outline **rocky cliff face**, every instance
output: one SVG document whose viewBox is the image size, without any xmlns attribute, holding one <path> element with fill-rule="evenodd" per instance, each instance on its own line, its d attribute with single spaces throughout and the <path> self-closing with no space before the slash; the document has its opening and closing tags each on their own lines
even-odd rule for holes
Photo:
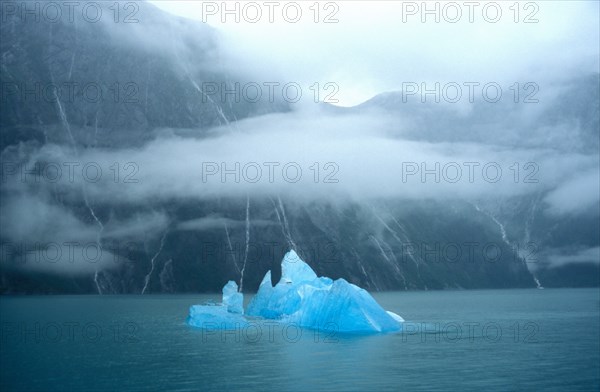
<svg viewBox="0 0 600 392">
<path fill-rule="evenodd" d="M 251 75 L 220 65 L 218 35 L 207 26 L 164 14 L 150 5 L 140 2 L 135 23 L 127 26 L 113 20 L 90 23 L 79 16 L 58 23 L 26 21 L 20 16 L 3 14 L 1 50 L 2 114 L 0 122 L 3 172 L 2 193 L 2 256 L 0 290 L 5 293 L 153 293 L 218 291 L 227 280 L 244 280 L 244 291 L 254 291 L 267 270 L 274 270 L 273 279 L 277 282 L 280 259 L 290 249 L 295 249 L 319 275 L 342 278 L 371 290 L 536 287 L 528 265 L 533 251 L 526 244 L 534 240 L 552 247 L 568 246 L 557 238 L 581 223 L 580 218 L 569 223 L 548 219 L 532 204 L 542 196 L 514 199 L 499 203 L 484 201 L 381 198 L 368 201 L 348 198 L 297 199 L 277 192 L 206 197 L 159 197 L 144 201 L 100 195 L 92 186 L 68 183 L 66 170 L 61 181 L 52 181 L 56 161 L 65 171 L 64 156 L 75 157 L 76 168 L 87 165 L 83 158 L 115 151 L 135 151 L 165 136 L 190 141 L 217 138 L 241 119 L 290 111 L 288 103 L 264 100 L 249 102 L 205 91 L 207 85 L 225 88 L 236 81 L 251 80 Z M 584 219 L 583 236 L 571 239 L 569 246 L 597 246 L 596 210 Z M 105 175 L 120 181 L 136 174 L 136 166 L 124 161 L 101 166 Z M 370 102 L 379 110 L 392 112 L 386 102 Z M 188 187 L 185 182 L 165 181 L 166 187 Z M 342 117 L 366 109 L 335 110 Z M 157 154 L 156 169 L 167 163 Z M 101 258 L 88 253 L 102 248 Z M 585 132 L 593 132 L 594 123 L 586 125 Z M 62 257 L 53 257 L 57 247 Z"/>
<path fill-rule="evenodd" d="M 242 68 L 238 74 L 224 72 L 219 63 L 218 36 L 212 29 L 202 24 L 168 15 L 148 4 L 140 1 L 130 21 L 121 15 L 117 23 L 111 6 L 103 3 L 100 20 L 92 22 L 79 10 L 74 11 L 72 21 L 66 16 L 53 23 L 42 15 L 23 16 L 19 11 L 8 13 L 3 7 L 2 54 L 3 114 L 0 124 L 3 128 L 2 145 L 6 146 L 22 140 L 34 139 L 42 142 L 66 144 L 74 142 L 81 147 L 119 147 L 141 144 L 154 136 L 154 132 L 163 128 L 194 129 L 201 134 L 203 130 L 249 116 L 286 109 L 284 105 L 240 102 L 234 95 L 205 94 L 206 86 L 221 89 L 231 79 L 238 81 L 245 77 Z"/>
</svg>

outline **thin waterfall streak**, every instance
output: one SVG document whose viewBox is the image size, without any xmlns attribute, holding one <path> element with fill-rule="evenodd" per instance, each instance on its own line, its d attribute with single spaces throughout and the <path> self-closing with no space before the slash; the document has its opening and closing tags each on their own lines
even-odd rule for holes
<svg viewBox="0 0 600 392">
<path fill-rule="evenodd" d="M 96 242 L 98 249 L 102 249 L 101 241 L 102 239 L 102 234 L 104 230 L 104 226 L 96 214 L 94 210 L 89 202 L 87 195 L 86 189 L 84 184 L 82 187 L 82 191 L 84 202 L 90 213 L 93 218 L 99 227 L 99 229 L 97 233 Z M 102 295 L 102 292 L 98 280 L 98 276 L 99 274 L 97 269 L 94 275 L 94 281 L 96 285 L 99 294 Z"/>
<path fill-rule="evenodd" d="M 519 248 L 518 243 L 517 246 L 512 244 L 508 238 L 504 225 L 494 216 L 486 211 L 485 211 L 475 204 L 473 205 L 477 211 L 482 213 L 489 217 L 492 221 L 496 223 L 499 227 L 503 241 L 512 249 L 516 252 L 517 256 L 523 261 L 527 269 L 530 273 L 534 281 L 538 287 L 542 287 L 540 283 L 534 274 L 529 268 L 529 264 L 525 261 L 527 256 L 523 256 Z"/>
<path fill-rule="evenodd" d="M 288 244 L 292 249 L 293 245 L 293 244 L 288 234 L 286 231 L 281 218 L 278 208 L 273 199 L 271 197 L 271 201 L 273 205 L 277 218 L 283 234 Z"/>
<path fill-rule="evenodd" d="M 289 241 L 291 245 L 293 250 L 298 250 L 295 243 L 294 242 L 291 233 L 290 227 L 286 216 L 284 207 L 280 197 L 278 196 L 277 198 L 281 211 L 283 219 L 283 222 L 288 234 Z"/>
<path fill-rule="evenodd" d="M 76 143 L 70 128 L 70 125 L 60 99 L 57 93 L 57 89 L 54 87 L 53 92 L 55 102 L 58 109 L 60 119 L 62 124 L 68 135 L 72 145 L 72 147 L 76 149 Z M 50 77 L 51 81 L 55 86 L 54 77 L 51 69 L 50 71 Z"/>
<path fill-rule="evenodd" d="M 94 281 L 99 295 L 102 295 L 102 292 L 99 283 L 98 279 L 99 273 L 97 269 L 94 274 Z"/>
<path fill-rule="evenodd" d="M 373 213 L 375 216 L 382 224 L 392 235 L 400 244 L 404 243 L 399 237 L 395 230 L 394 230 L 377 214 L 373 207 Z M 417 272 L 419 273 L 418 269 L 420 264 L 411 252 L 408 252 L 408 254 L 411 259 L 416 266 L 417 268 Z M 406 241 L 409 238 L 405 238 Z"/>
<path fill-rule="evenodd" d="M 167 268 L 169 268 L 170 267 L 172 263 L 172 259 L 168 259 L 165 263 L 161 272 L 159 275 L 159 279 L 160 281 L 161 287 L 163 290 L 163 292 L 168 290 L 167 282 L 165 277 L 168 272 L 167 273 Z"/>
<path fill-rule="evenodd" d="M 492 214 L 481 209 L 478 205 L 474 204 L 474 206 L 478 212 L 480 212 L 486 215 L 487 216 L 495 223 L 499 226 L 500 231 L 503 242 L 509 246 L 509 247 L 513 248 L 513 246 L 509 240 L 507 236 L 507 233 L 503 224 L 494 216 Z"/>
<path fill-rule="evenodd" d="M 234 265 L 239 274 L 241 275 L 241 271 L 237 263 L 233 249 L 227 224 L 224 221 L 224 226 L 229 249 L 233 262 Z"/>
<path fill-rule="evenodd" d="M 352 252 L 355 256 L 359 266 L 366 280 L 365 282 L 367 283 L 372 282 L 375 287 L 379 292 L 379 288 L 378 286 L 374 280 L 370 280 L 368 274 L 367 274 L 359 254 L 358 254 L 354 248 L 352 248 Z"/>
<path fill-rule="evenodd" d="M 391 214 L 388 215 L 392 218 L 392 219 L 394 222 L 402 232 L 405 238 L 408 240 L 408 232 L 407 231 L 403 225 L 399 223 L 397 219 Z M 410 241 L 406 241 L 408 242 Z"/>
<path fill-rule="evenodd" d="M 215 102 L 210 96 L 206 94 L 203 90 L 192 77 L 190 72 L 185 61 L 182 60 L 176 50 L 174 50 L 174 54 L 178 61 L 181 65 L 187 77 L 195 89 L 201 94 L 210 102 L 212 103 L 216 110 L 219 116 L 225 123 L 230 128 L 230 122 L 225 115 L 220 105 Z"/>
<path fill-rule="evenodd" d="M 145 279 L 145 283 L 143 288 L 141 294 L 144 294 L 148 286 L 150 279 L 155 267 L 155 261 L 163 249 L 165 240 L 168 233 L 168 228 L 164 233 L 162 237 L 160 242 L 160 246 L 158 250 L 152 258 L 151 261 L 151 268 L 149 272 L 146 276 Z"/>
<path fill-rule="evenodd" d="M 390 259 L 385 252 L 379 241 L 375 236 L 371 235 L 370 236 L 370 237 L 375 243 L 379 249 L 385 260 L 391 265 L 398 275 L 400 275 L 403 279 L 404 281 L 404 277 L 397 264 Z"/>
<path fill-rule="evenodd" d="M 68 78 L 69 82 L 71 80 L 74 63 L 75 57 L 75 52 L 73 52 L 71 59 L 70 65 L 68 73 Z"/>
<path fill-rule="evenodd" d="M 530 242 L 531 236 L 531 225 L 533 225 L 535 218 L 535 211 L 536 211 L 539 198 L 537 197 L 536 197 L 533 202 L 529 216 L 525 223 L 524 244 L 526 244 Z"/>
<path fill-rule="evenodd" d="M 243 281 L 249 249 L 250 231 L 250 224 L 249 211 L 250 207 L 249 196 L 247 196 L 246 211 L 246 244 L 245 251 L 244 260 L 241 272 L 239 292 L 242 292 L 243 286 Z"/>
<path fill-rule="evenodd" d="M 188 78 L 197 91 L 201 94 L 213 105 L 219 116 L 225 123 L 225 125 L 230 126 L 230 122 L 225 115 L 221 106 L 213 100 L 210 96 L 206 94 L 203 90 L 191 76 L 189 72 L 186 67 L 185 71 Z"/>
<path fill-rule="evenodd" d="M 388 250 L 389 253 L 393 259 L 393 261 L 395 265 L 399 265 L 398 260 L 391 247 L 385 240 L 381 239 L 380 242 L 384 245 L 385 245 Z M 407 284 L 406 279 L 403 272 L 402 272 L 400 268 L 398 268 L 399 273 L 403 280 L 404 285 L 404 289 L 407 290 Z"/>
<path fill-rule="evenodd" d="M 69 124 L 61 102 L 56 92 L 56 89 L 53 89 L 53 92 L 58 109 L 61 121 L 68 135 L 73 146 L 77 145 L 76 144 L 76 143 L 70 128 L 70 124 Z"/>
<path fill-rule="evenodd" d="M 84 185 L 82 189 L 82 190 L 84 201 L 86 206 L 90 212 L 91 215 L 99 227 L 99 230 L 97 240 L 98 245 L 100 245 L 101 235 L 104 229 L 104 226 L 96 214 L 93 208 L 89 202 L 89 201 L 85 187 Z"/>
</svg>

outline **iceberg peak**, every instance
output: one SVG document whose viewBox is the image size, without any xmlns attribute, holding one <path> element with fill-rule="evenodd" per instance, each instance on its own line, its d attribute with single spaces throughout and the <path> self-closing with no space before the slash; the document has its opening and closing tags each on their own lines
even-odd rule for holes
<svg viewBox="0 0 600 392">
<path fill-rule="evenodd" d="M 282 275 L 279 283 L 290 284 L 296 284 L 305 281 L 311 281 L 317 278 L 317 276 L 310 266 L 301 259 L 294 250 L 290 250 L 284 257 L 281 264 L 282 270 Z"/>
</svg>

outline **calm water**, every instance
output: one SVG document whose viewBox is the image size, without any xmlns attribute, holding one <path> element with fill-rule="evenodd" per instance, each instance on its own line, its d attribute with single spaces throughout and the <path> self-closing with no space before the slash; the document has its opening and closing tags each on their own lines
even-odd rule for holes
<svg viewBox="0 0 600 392">
<path fill-rule="evenodd" d="M 397 292 L 375 294 L 375 298 L 387 309 L 394 311 L 410 322 L 404 334 L 344 337 L 276 325 L 239 331 L 207 333 L 184 324 L 188 307 L 220 296 L 102 296 L 0 297 L 1 340 L 0 369 L 0 390 L 60 390 L 176 390 L 187 391 L 212 390 L 277 391 L 404 390 L 596 390 L 600 390 L 600 302 L 598 289 L 547 289 L 543 290 L 495 290 L 483 291 Z"/>
</svg>

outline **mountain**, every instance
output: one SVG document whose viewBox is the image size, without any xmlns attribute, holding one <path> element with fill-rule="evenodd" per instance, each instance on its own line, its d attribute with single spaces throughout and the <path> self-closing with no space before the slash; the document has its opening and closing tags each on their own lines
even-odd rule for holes
<svg viewBox="0 0 600 392">
<path fill-rule="evenodd" d="M 72 21 L 27 23 L 18 15 L 2 15 L 0 77 L 3 88 L 0 127 L 3 172 L 1 224 L 2 257 L 0 293 L 153 293 L 217 291 L 229 280 L 239 281 L 244 270 L 244 291 L 255 291 L 266 271 L 271 269 L 274 282 L 279 280 L 281 257 L 292 248 L 320 275 L 344 279 L 370 290 L 400 290 L 535 287 L 534 273 L 546 286 L 597 285 L 598 281 L 556 272 L 553 260 L 560 255 L 584 252 L 583 261 L 592 263 L 586 271 L 598 271 L 597 259 L 585 260 L 585 250 L 599 246 L 598 208 L 569 217 L 549 215 L 541 206 L 550 190 L 498 199 L 440 198 L 431 195 L 418 198 L 383 197 L 370 199 L 330 198 L 297 199 L 286 194 L 242 193 L 195 198 L 188 195 L 150 198 L 147 202 L 100 196 L 97 189 L 49 180 L 50 174 L 14 172 L 14 168 L 43 166 L 65 156 L 82 157 L 140 151 L 155 142 L 216 140 L 242 121 L 291 112 L 291 105 L 283 100 L 250 102 L 222 93 L 240 81 L 253 81 L 251 72 L 223 63 L 219 34 L 203 24 L 165 14 L 150 4 L 139 3 L 138 22 L 127 25 L 110 20 L 92 24 L 78 16 Z M 426 143 L 477 142 L 506 146 L 538 146 L 595 157 L 598 147 L 598 75 L 579 77 L 576 85 L 562 89 L 556 104 L 541 116 L 545 120 L 528 139 L 518 135 L 532 125 L 525 120 L 515 132 L 502 132 L 519 118 L 515 107 L 476 106 L 469 115 L 439 105 L 399 104 L 398 93 L 383 94 L 355 108 L 322 108 L 339 120 L 367 112 L 402 123 L 419 124 L 397 137 Z M 567 127 L 576 123 L 579 137 L 566 136 L 546 141 L 544 130 L 560 122 Z M 66 256 L 96 248 L 104 250 L 103 258 L 81 257 L 65 261 Z M 164 187 L 187 188 L 190 184 L 166 177 Z M 155 171 L 172 163 L 157 155 Z M 57 246 L 62 256 L 55 259 L 50 256 Z M 110 16 L 109 3 L 101 4 Z"/>
</svg>

